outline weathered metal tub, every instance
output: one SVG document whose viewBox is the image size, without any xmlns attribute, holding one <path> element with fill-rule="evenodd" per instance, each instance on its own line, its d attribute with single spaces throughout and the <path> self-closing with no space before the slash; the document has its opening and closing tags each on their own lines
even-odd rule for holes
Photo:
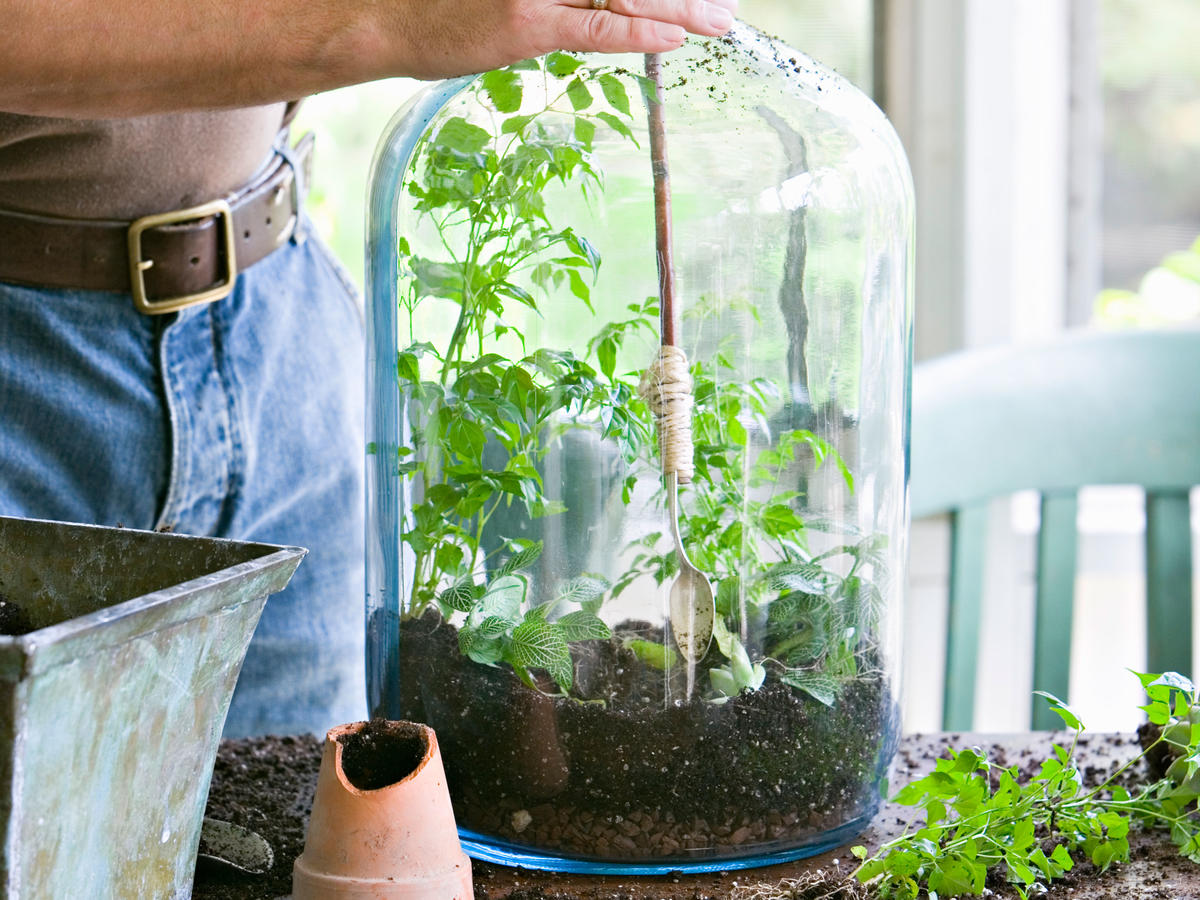
<svg viewBox="0 0 1200 900">
<path fill-rule="evenodd" d="M 218 741 L 242 662 L 267 596 L 284 588 L 305 553 L 302 549 L 112 528 L 0 517 L 0 594 L 23 607 L 37 629 L 19 637 L 0 636 L 0 898 L 184 898 L 189 897 L 204 808 Z"/>
</svg>

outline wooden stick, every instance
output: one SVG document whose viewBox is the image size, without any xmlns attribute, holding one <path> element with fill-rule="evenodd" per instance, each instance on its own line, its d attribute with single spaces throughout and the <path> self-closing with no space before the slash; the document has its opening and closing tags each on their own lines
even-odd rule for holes
<svg viewBox="0 0 1200 900">
<path fill-rule="evenodd" d="M 654 185 L 656 241 L 660 293 L 660 313 L 661 343 L 665 346 L 676 346 L 676 288 L 673 260 L 670 185 L 663 107 L 663 86 L 659 54 L 647 54 L 645 58 L 645 71 L 648 78 L 655 86 L 656 96 L 647 96 L 649 139 Z"/>
</svg>

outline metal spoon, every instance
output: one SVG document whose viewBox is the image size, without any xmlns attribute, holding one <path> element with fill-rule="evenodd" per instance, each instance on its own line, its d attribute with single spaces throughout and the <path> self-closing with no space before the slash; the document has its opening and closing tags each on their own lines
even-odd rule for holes
<svg viewBox="0 0 1200 900">
<path fill-rule="evenodd" d="M 683 547 L 679 526 L 677 473 L 671 472 L 665 476 L 671 531 L 680 570 L 670 590 L 670 622 L 675 642 L 683 656 L 689 661 L 689 695 L 694 670 L 691 664 L 703 658 L 708 651 L 713 634 L 715 615 L 715 603 L 712 587 L 707 577 L 692 564 Z"/>
<path fill-rule="evenodd" d="M 269 843 L 255 832 L 229 822 L 205 817 L 202 824 L 198 853 L 198 858 L 206 863 L 214 863 L 246 873 L 260 875 L 269 871 L 274 863 L 274 853 Z"/>
</svg>

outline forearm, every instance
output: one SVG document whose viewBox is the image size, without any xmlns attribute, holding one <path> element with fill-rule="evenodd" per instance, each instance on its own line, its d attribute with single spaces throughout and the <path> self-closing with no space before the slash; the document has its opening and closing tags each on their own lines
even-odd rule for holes
<svg viewBox="0 0 1200 900">
<path fill-rule="evenodd" d="M 294 7 L 283 0 L 232 2 L 207 0 L 0 0 L 0 19 L 7 24 L 0 36 L 0 110 L 30 114 L 89 117 L 122 116 L 182 109 L 245 106 L 292 98 L 362 80 L 360 73 L 374 67 L 378 78 L 390 73 L 378 46 L 383 40 L 370 3 L 340 3 L 335 0 L 314 0 Z"/>
<path fill-rule="evenodd" d="M 683 42 L 684 28 L 709 35 L 725 30 L 708 25 L 713 8 L 734 9 L 737 0 L 618 0 L 631 14 L 597 13 L 571 0 L 179 0 L 0 0 L 0 111 L 80 117 L 126 116 L 185 109 L 246 106 L 294 98 L 354 83 L 395 76 L 431 78 L 481 71 L 555 49 L 666 52 Z"/>
</svg>

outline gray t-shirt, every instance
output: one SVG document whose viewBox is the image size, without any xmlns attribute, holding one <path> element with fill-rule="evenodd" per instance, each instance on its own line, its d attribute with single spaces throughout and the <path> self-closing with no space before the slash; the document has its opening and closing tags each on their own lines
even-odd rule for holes
<svg viewBox="0 0 1200 900">
<path fill-rule="evenodd" d="M 285 103 L 233 110 L 191 112 L 118 119 L 81 120 L 35 117 L 0 112 L 0 208 L 65 217 L 127 219 L 196 205 L 225 196 L 251 180 L 271 159 L 273 143 L 283 123 Z"/>
</svg>

